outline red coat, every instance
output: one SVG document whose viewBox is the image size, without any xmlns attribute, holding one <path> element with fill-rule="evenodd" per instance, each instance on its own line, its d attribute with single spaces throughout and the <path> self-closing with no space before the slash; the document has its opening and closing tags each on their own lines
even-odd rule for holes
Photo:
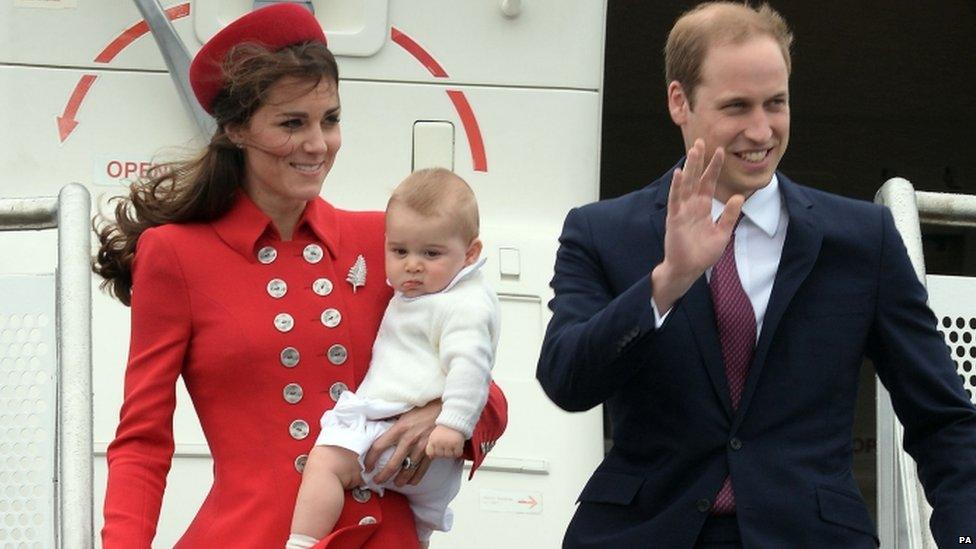
<svg viewBox="0 0 976 549">
<path fill-rule="evenodd" d="M 382 212 L 361 213 L 338 210 L 319 198 L 308 205 L 291 241 L 281 241 L 269 219 L 243 193 L 229 213 L 212 223 L 163 225 L 146 231 L 140 238 L 133 272 L 132 329 L 123 403 L 116 438 L 108 448 L 108 482 L 102 538 L 105 549 L 147 549 L 154 536 L 166 477 L 174 449 L 172 424 L 177 376 L 183 376 L 214 458 L 214 482 L 209 494 L 177 547 L 275 548 L 284 546 L 301 477 L 297 466 L 318 435 L 320 414 L 332 407 L 343 385 L 355 390 L 369 366 L 373 340 L 392 290 L 385 283 Z M 359 503 L 349 494 L 328 548 L 417 548 L 412 514 L 402 495 L 390 493 Z M 477 466 L 504 429 L 507 415 L 503 394 L 493 384 L 488 403 L 465 453 Z M 346 276 L 360 255 L 366 260 L 366 284 L 354 290 Z M 323 311 L 337 309 L 340 323 L 329 328 L 323 321 Z"/>
</svg>

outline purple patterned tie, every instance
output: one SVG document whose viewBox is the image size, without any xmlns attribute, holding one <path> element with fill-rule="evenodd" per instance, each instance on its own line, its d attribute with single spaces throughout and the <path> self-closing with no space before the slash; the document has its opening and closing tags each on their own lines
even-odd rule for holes
<svg viewBox="0 0 976 549">
<path fill-rule="evenodd" d="M 750 301 L 740 282 L 735 261 L 735 234 L 734 231 L 721 257 L 713 267 L 709 284 L 711 292 L 724 364 L 728 382 L 733 410 L 738 410 L 748 369 L 753 356 L 756 340 L 756 318 Z M 711 509 L 714 514 L 731 514 L 735 512 L 735 501 L 729 475 L 727 475 Z M 739 222 L 743 218 L 740 213 Z"/>
</svg>

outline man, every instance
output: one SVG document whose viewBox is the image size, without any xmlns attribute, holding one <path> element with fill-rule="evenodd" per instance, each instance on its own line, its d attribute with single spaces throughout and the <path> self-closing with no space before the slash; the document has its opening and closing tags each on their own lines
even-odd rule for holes
<svg viewBox="0 0 976 549">
<path fill-rule="evenodd" d="M 581 493 L 579 508 L 565 535 L 565 547 L 762 547 L 859 548 L 877 545 L 876 531 L 852 474 L 852 425 L 862 356 L 871 357 L 905 428 L 905 448 L 919 463 L 919 475 L 935 510 L 930 525 L 940 546 L 956 545 L 959 536 L 976 534 L 976 409 L 967 399 L 888 209 L 799 186 L 775 170 L 789 143 L 790 32 L 781 17 L 768 6 L 755 9 L 740 4 L 708 2 L 678 19 L 665 47 L 669 112 L 681 130 L 688 157 L 650 186 L 625 196 L 575 209 L 567 216 L 555 265 L 553 311 L 536 373 L 549 398 L 566 410 L 584 410 L 605 402 L 613 425 L 614 446 Z"/>
</svg>

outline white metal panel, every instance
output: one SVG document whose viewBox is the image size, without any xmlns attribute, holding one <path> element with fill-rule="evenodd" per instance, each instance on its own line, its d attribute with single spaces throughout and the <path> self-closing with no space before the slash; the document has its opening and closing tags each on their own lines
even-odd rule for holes
<svg viewBox="0 0 976 549">
<path fill-rule="evenodd" d="M 605 0 L 524 0 L 521 14 L 513 18 L 504 16 L 500 0 L 426 0 L 422 2 L 407 0 L 393 0 L 390 6 L 390 24 L 421 46 L 442 67 L 451 82 L 484 84 L 574 88 L 596 90 L 602 85 Z M 439 81 L 398 43 L 388 42 L 373 58 L 343 58 L 341 67 L 344 78 L 418 81 Z"/>
<path fill-rule="evenodd" d="M 557 246 L 550 234 L 559 227 L 540 225 L 523 231 L 507 226 L 485 226 L 482 231 L 487 261 L 483 271 L 498 291 L 502 309 L 502 329 L 499 349 L 493 376 L 506 395 L 509 405 L 509 422 L 507 431 L 489 455 L 485 470 L 478 472 L 473 480 L 462 484 L 462 491 L 454 503 L 455 527 L 449 534 L 434 534 L 431 546 L 437 548 L 516 548 L 558 547 L 574 511 L 576 498 L 592 472 L 603 458 L 602 431 L 602 414 L 599 408 L 580 414 L 565 413 L 550 402 L 535 379 L 535 369 L 545 329 L 551 316 L 547 304 L 553 295 L 548 285 Z M 519 250 L 521 273 L 518 277 L 500 275 L 500 257 L 502 249 Z M 522 472 L 490 471 L 494 464 L 514 469 L 522 467 Z"/>
<path fill-rule="evenodd" d="M 370 56 L 376 53 L 386 41 L 387 37 L 389 0 L 320 0 L 312 3 L 317 17 L 326 31 L 330 49 L 336 56 Z M 193 17 L 195 36 L 200 43 L 204 43 L 226 25 L 243 14 L 252 10 L 255 0 L 197 0 L 192 4 L 196 12 Z"/>
<path fill-rule="evenodd" d="M 323 194 L 337 205 L 354 209 L 382 209 L 392 189 L 410 171 L 412 127 L 416 120 L 448 120 L 455 124 L 454 170 L 471 185 L 477 196 L 483 224 L 502 225 L 517 223 L 551 223 L 556 229 L 546 235 L 554 243 L 568 208 L 598 199 L 599 179 L 599 95 L 592 92 L 511 88 L 454 87 L 412 84 L 344 81 L 340 88 L 343 113 L 343 145 L 331 174 L 326 181 Z M 474 171 L 471 147 L 457 113 L 445 90 L 463 90 L 476 117 L 484 143 L 488 171 Z"/>
<path fill-rule="evenodd" d="M 445 81 L 497 85 L 564 87 L 597 90 L 602 84 L 605 0 L 524 0 L 522 12 L 514 18 L 504 15 L 500 0 L 423 0 L 389 0 L 387 19 L 381 17 L 386 0 L 359 1 L 343 0 L 313 0 L 327 34 L 335 34 L 334 42 L 344 78 L 413 81 Z M 87 0 L 67 9 L 47 9 L 18 6 L 8 1 L 0 4 L 0 63 L 89 68 L 165 71 L 165 66 L 151 36 L 132 28 L 142 20 L 133 3 L 127 0 Z M 164 9 L 188 5 L 172 23 L 192 55 L 215 28 L 250 10 L 251 0 L 173 0 L 162 2 Z M 437 78 L 404 47 L 390 39 L 394 27 L 421 47 L 442 67 L 448 78 Z M 327 20 L 330 15 L 336 19 L 335 24 Z"/>
<path fill-rule="evenodd" d="M 183 111 L 177 95 L 167 75 L 155 73 L 133 73 L 110 71 L 55 70 L 32 67 L 0 67 L 0 105 L 4 105 L 5 131 L 0 132 L 0 166 L 4 167 L 5 183 L 2 192 L 7 197 L 22 196 L 55 195 L 65 183 L 76 181 L 86 185 L 96 199 L 107 191 L 113 193 L 121 191 L 121 177 L 116 177 L 109 186 L 108 167 L 114 161 L 124 165 L 151 161 L 162 153 L 187 153 L 193 150 L 192 136 L 196 130 L 191 120 Z M 63 115 L 70 96 L 85 73 L 97 76 L 84 98 L 76 115 L 78 124 L 63 143 L 59 138 L 58 117 Z M 130 177 L 137 173 L 127 170 Z"/>
<path fill-rule="evenodd" d="M 938 319 L 940 332 L 944 337 L 957 368 L 957 372 L 970 399 L 976 404 L 976 278 L 954 276 L 928 275 L 926 279 L 930 305 Z"/>
<path fill-rule="evenodd" d="M 14 2 L 0 2 L 0 26 L 5 31 L 0 33 L 0 63 L 5 63 L 73 67 L 109 67 L 117 69 L 165 70 L 165 66 L 153 40 L 147 33 L 139 33 L 139 29 L 127 33 L 133 40 L 126 39 L 126 32 L 142 20 L 132 0 L 84 0 L 71 7 L 56 9 L 19 6 Z M 185 41 L 193 38 L 192 21 L 190 15 L 174 19 L 174 25 Z M 118 51 L 109 62 L 98 63 L 94 60 L 107 50 Z M 187 4 L 187 0 L 162 0 L 162 6 L 166 8 Z M 193 41 L 186 42 L 192 53 L 201 46 Z"/>
<path fill-rule="evenodd" d="M 57 343 L 55 337 L 55 283 L 53 275 L 17 275 L 3 274 L 0 278 L 4 298 L 0 301 L 0 546 L 34 548 L 55 547 L 55 477 L 57 386 Z"/>
</svg>

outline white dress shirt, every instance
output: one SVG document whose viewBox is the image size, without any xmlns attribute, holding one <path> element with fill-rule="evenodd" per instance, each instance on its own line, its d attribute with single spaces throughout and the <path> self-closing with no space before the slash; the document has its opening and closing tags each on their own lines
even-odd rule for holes
<svg viewBox="0 0 976 549">
<path fill-rule="evenodd" d="M 749 298 L 756 317 L 757 339 L 760 333 L 782 252 L 788 225 L 788 216 L 775 173 L 770 183 L 752 194 L 745 202 L 742 208 L 743 217 L 735 231 L 735 261 L 741 283 Z M 661 316 L 652 298 L 652 308 L 657 329 L 661 328 L 673 308 Z M 720 217 L 725 205 L 713 197 L 712 206 L 712 217 L 715 221 Z M 706 276 L 710 281 L 711 267 L 706 270 Z"/>
</svg>

